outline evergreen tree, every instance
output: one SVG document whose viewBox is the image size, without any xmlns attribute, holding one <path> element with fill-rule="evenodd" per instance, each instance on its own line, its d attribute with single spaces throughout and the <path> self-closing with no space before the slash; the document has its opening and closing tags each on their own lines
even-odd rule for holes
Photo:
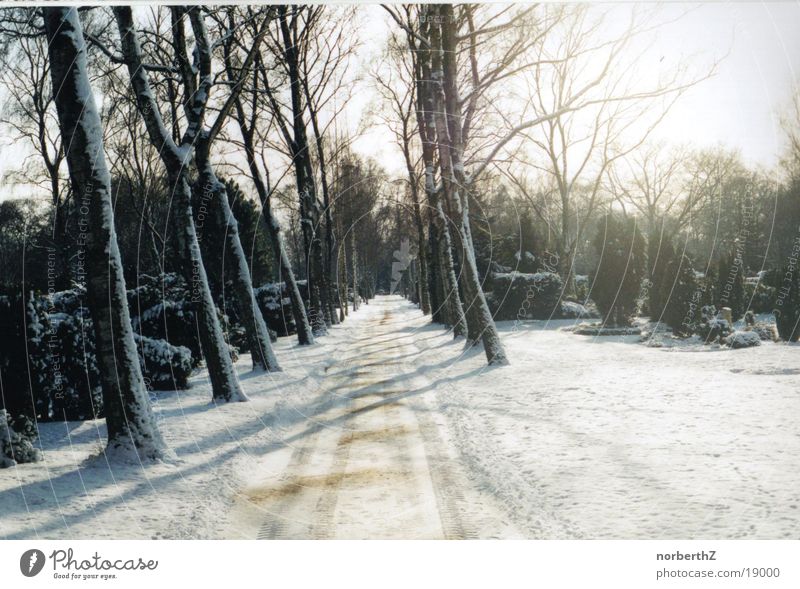
<svg viewBox="0 0 800 589">
<path fill-rule="evenodd" d="M 637 300 L 642 279 L 645 273 L 644 240 L 633 219 L 620 219 L 617 215 L 610 213 L 605 216 L 593 243 L 600 260 L 593 280 L 592 297 L 602 314 L 605 326 L 628 326 L 636 310 Z"/>
<path fill-rule="evenodd" d="M 700 312 L 703 302 L 703 294 L 702 289 L 698 283 L 692 261 L 687 255 L 673 257 L 667 265 L 665 271 L 665 278 L 675 277 L 671 280 L 661 284 L 662 291 L 661 295 L 666 297 L 664 304 L 663 321 L 672 329 L 674 334 L 680 336 L 688 336 L 693 333 L 696 324 L 700 319 Z"/>
<path fill-rule="evenodd" d="M 726 306 L 731 309 L 733 322 L 738 321 L 744 314 L 746 304 L 744 290 L 744 268 L 741 256 L 735 251 L 720 259 L 717 267 L 716 284 L 714 300 L 718 310 Z"/>
<path fill-rule="evenodd" d="M 800 340 L 800 273 L 796 265 L 790 265 L 783 268 L 782 279 L 778 286 L 774 315 L 775 315 L 779 335 L 784 341 L 793 342 Z"/>
</svg>

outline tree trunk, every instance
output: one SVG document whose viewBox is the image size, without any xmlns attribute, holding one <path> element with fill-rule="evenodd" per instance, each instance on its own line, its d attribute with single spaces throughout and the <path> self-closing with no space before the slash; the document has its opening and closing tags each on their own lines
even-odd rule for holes
<svg viewBox="0 0 800 589">
<path fill-rule="evenodd" d="M 90 84 L 87 69 L 86 47 L 76 8 L 54 7 L 44 9 L 52 81 L 61 132 L 74 193 L 89 210 L 89 221 L 86 237 L 87 291 L 89 308 L 93 320 L 97 361 L 101 379 L 108 436 L 107 452 L 133 452 L 139 459 L 152 460 L 167 458 L 170 453 L 163 441 L 150 407 L 131 326 L 121 259 L 116 239 L 111 198 L 111 178 L 106 164 L 101 123 Z"/>
<path fill-rule="evenodd" d="M 351 229 L 351 264 L 352 278 L 353 300 L 353 311 L 357 311 L 359 303 L 359 295 L 357 263 L 357 253 L 355 231 Z"/>
<path fill-rule="evenodd" d="M 225 231 L 226 249 L 233 262 L 233 288 L 238 312 L 247 336 L 251 352 L 253 367 L 272 372 L 281 370 L 272 347 L 267 327 L 255 297 L 249 269 L 238 231 L 238 223 L 230 208 L 226 187 L 218 179 L 208 158 L 210 147 L 206 138 L 202 132 L 196 148 L 196 160 L 199 176 L 197 185 L 201 188 L 200 199 L 210 199 L 212 208 Z"/>
<path fill-rule="evenodd" d="M 422 156 L 425 173 L 424 180 L 425 191 L 431 216 L 430 226 L 431 246 L 431 275 L 437 279 L 430 281 L 428 288 L 431 299 L 436 298 L 438 302 L 433 306 L 432 319 L 453 327 L 455 336 L 466 335 L 466 323 L 463 318 L 463 310 L 452 266 L 449 231 L 446 218 L 443 223 L 443 211 L 439 205 L 439 196 L 435 186 L 434 171 L 435 167 L 434 156 L 436 133 L 435 111 L 437 107 L 435 99 L 432 77 L 432 57 L 430 33 L 434 31 L 431 7 L 426 5 L 423 9 L 420 30 L 421 37 L 428 39 L 428 44 L 422 43 L 417 48 L 417 40 L 413 35 L 409 37 L 415 70 L 417 105 L 416 116 L 422 147 Z"/>
<path fill-rule="evenodd" d="M 486 300 L 481 286 L 475 258 L 469 216 L 469 201 L 470 185 L 464 169 L 461 103 L 457 87 L 456 36 L 454 14 L 452 5 L 440 5 L 439 10 L 441 17 L 443 69 L 441 73 L 435 72 L 434 81 L 441 80 L 445 99 L 445 108 L 448 118 L 450 171 L 453 175 L 450 185 L 452 192 L 449 196 L 460 217 L 460 231 L 464 253 L 462 263 L 462 285 L 467 302 L 467 313 L 470 323 L 469 340 L 476 341 L 480 336 L 489 365 L 508 365 L 508 360 Z M 446 173 L 443 163 L 442 170 L 443 179 Z M 479 331 L 474 333 L 476 327 Z"/>
<path fill-rule="evenodd" d="M 248 125 L 241 99 L 237 97 L 235 104 L 237 120 L 243 140 L 250 175 L 262 206 L 262 217 L 266 232 L 270 240 L 275 258 L 278 262 L 281 280 L 286 286 L 288 292 L 298 338 L 299 345 L 311 345 L 315 342 L 308 320 L 304 304 L 286 249 L 282 236 L 279 222 L 272 213 L 271 206 L 270 191 L 268 187 L 268 176 L 266 181 L 257 164 L 255 153 L 254 130 Z"/>
<path fill-rule="evenodd" d="M 120 34 L 122 52 L 131 80 L 131 84 L 137 100 L 137 107 L 144 120 L 152 144 L 157 149 L 166 169 L 175 204 L 176 234 L 182 273 L 191 291 L 192 301 L 196 310 L 198 334 L 212 385 L 212 393 L 214 401 L 243 401 L 247 400 L 238 382 L 210 290 L 199 247 L 192 214 L 190 188 L 186 176 L 186 165 L 190 158 L 196 137 L 195 132 L 199 132 L 204 105 L 198 105 L 191 107 L 198 119 L 190 122 L 185 135 L 186 143 L 179 146 L 174 143 L 163 123 L 143 65 L 141 51 L 133 23 L 132 12 L 130 6 L 117 6 L 113 8 Z"/>
<path fill-rule="evenodd" d="M 305 121 L 299 65 L 299 49 L 295 44 L 287 20 L 288 6 L 279 6 L 278 10 L 284 47 L 283 53 L 288 72 L 292 109 L 294 138 L 292 152 L 300 203 L 301 225 L 304 241 L 311 312 L 311 322 L 314 335 L 325 335 L 331 321 L 328 317 L 327 288 L 325 277 L 321 238 L 320 209 L 317 198 Z"/>
</svg>

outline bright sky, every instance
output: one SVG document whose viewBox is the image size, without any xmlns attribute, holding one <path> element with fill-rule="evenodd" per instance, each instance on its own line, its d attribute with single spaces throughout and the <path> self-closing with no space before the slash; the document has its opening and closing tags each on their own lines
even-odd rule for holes
<svg viewBox="0 0 800 589">
<path fill-rule="evenodd" d="M 657 45 L 666 53 L 681 48 L 686 55 L 694 52 L 720 56 L 730 53 L 721 63 L 715 77 L 690 90 L 674 108 L 659 133 L 664 139 L 674 142 L 700 143 L 708 145 L 721 144 L 738 147 L 748 162 L 768 166 L 776 164 L 784 147 L 784 137 L 780 125 L 780 117 L 787 112 L 792 93 L 797 91 L 800 81 L 800 2 L 793 0 L 782 2 L 723 2 L 701 5 L 685 18 L 664 30 Z"/>
<path fill-rule="evenodd" d="M 668 22 L 680 17 L 661 29 L 647 54 L 640 57 L 646 65 L 650 59 L 655 65 L 663 55 L 673 60 L 680 56 L 701 66 L 721 59 L 716 76 L 689 90 L 674 107 L 653 138 L 670 143 L 686 143 L 709 147 L 719 145 L 738 148 L 748 164 L 772 167 L 777 163 L 784 148 L 784 136 L 780 127 L 780 116 L 787 110 L 792 94 L 800 85 L 800 0 L 780 2 L 718 2 L 694 3 L 672 2 L 662 9 L 662 20 Z M 395 150 L 385 145 L 386 133 L 376 128 L 357 143 L 362 153 L 377 157 L 391 170 L 401 174 L 402 168 Z M 365 7 L 365 17 L 383 23 L 366 32 L 371 44 L 378 45 L 389 23 L 380 7 Z M 363 93 L 352 102 L 350 118 L 357 118 L 357 113 L 369 99 Z M 635 3 L 602 6 L 617 6 L 624 11 Z"/>
<path fill-rule="evenodd" d="M 644 60 L 657 59 L 663 54 L 671 59 L 681 56 L 704 64 L 727 55 L 719 66 L 717 75 L 690 90 L 673 109 L 658 131 L 657 137 L 669 143 L 689 143 L 706 146 L 721 145 L 738 148 L 749 163 L 769 167 L 776 165 L 785 144 L 778 117 L 787 110 L 792 93 L 800 84 L 800 0 L 780 2 L 712 2 L 700 4 L 671 3 L 665 10 L 665 17 L 689 11 L 678 22 L 664 26 Z M 390 22 L 385 12 L 378 5 L 362 6 L 360 34 L 364 42 L 361 67 L 365 67 L 382 47 Z M 401 173 L 402 167 L 398 153 L 388 143 L 386 130 L 375 128 L 359 139 L 355 146 L 358 151 L 377 158 L 391 172 Z M 362 112 L 372 99 L 368 84 L 350 100 L 347 112 L 348 126 L 356 127 Z M 13 143 L 0 145 L 0 177 L 19 162 L 23 151 Z"/>
</svg>

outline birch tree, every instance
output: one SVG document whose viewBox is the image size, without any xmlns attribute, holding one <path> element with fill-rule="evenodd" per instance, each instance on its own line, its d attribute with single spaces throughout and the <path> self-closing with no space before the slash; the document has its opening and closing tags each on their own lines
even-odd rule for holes
<svg viewBox="0 0 800 589">
<path fill-rule="evenodd" d="M 136 97 L 139 111 L 146 125 L 151 142 L 158 150 L 167 173 L 169 184 L 173 192 L 176 210 L 175 218 L 177 223 L 176 234 L 183 275 L 190 288 L 197 311 L 198 333 L 212 386 L 213 399 L 219 401 L 247 401 L 239 386 L 211 293 L 202 259 L 192 214 L 188 168 L 202 124 L 212 80 L 208 69 L 202 71 L 194 92 L 185 93 L 186 128 L 179 143 L 175 142 L 163 123 L 142 59 L 142 55 L 130 7 L 119 6 L 113 8 L 121 40 L 122 58 L 128 70 L 131 86 Z M 189 14 L 198 43 L 202 43 L 205 35 L 199 8 L 191 8 Z M 174 25 L 178 25 L 184 15 L 184 9 L 172 7 Z M 179 46 L 182 27 L 178 26 L 175 30 Z M 188 60 L 181 60 L 182 67 L 192 69 Z"/>
<path fill-rule="evenodd" d="M 108 435 L 107 452 L 127 454 L 132 453 L 140 459 L 154 460 L 168 457 L 170 453 L 163 441 L 153 416 L 142 375 L 130 320 L 122 265 L 115 235 L 113 212 L 111 204 L 111 179 L 106 163 L 102 139 L 102 127 L 87 73 L 86 47 L 76 8 L 52 7 L 44 9 L 52 85 L 56 90 L 54 98 L 69 171 L 74 193 L 88 209 L 86 244 L 87 286 L 88 303 L 94 326 L 96 352 L 102 385 Z"/>
<path fill-rule="evenodd" d="M 256 145 L 259 121 L 263 114 L 259 82 L 259 69 L 255 67 L 248 71 L 234 61 L 237 47 L 233 46 L 237 36 L 231 35 L 225 45 L 225 67 L 229 82 L 238 84 L 241 89 L 234 97 L 234 118 L 239 130 L 250 176 L 262 207 L 262 217 L 265 229 L 272 245 L 275 258 L 278 261 L 280 276 L 287 288 L 300 346 L 314 344 L 314 337 L 307 316 L 305 308 L 284 241 L 279 220 L 272 210 L 272 191 L 269 185 L 268 169 L 263 174 L 256 153 Z M 228 16 L 229 27 L 232 31 L 234 27 L 234 16 L 231 11 Z M 254 63 L 259 63 L 260 57 L 254 56 Z"/>
</svg>

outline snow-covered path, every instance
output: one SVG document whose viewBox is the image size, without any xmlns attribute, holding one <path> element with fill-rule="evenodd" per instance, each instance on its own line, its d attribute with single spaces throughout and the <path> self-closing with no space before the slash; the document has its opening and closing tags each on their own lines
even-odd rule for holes
<svg viewBox="0 0 800 589">
<path fill-rule="evenodd" d="M 285 445 L 280 451 L 266 455 L 238 496 L 225 537 L 273 539 L 324 538 L 460 539 L 464 538 L 507 537 L 518 535 L 503 519 L 490 498 L 471 488 L 454 447 L 446 438 L 446 429 L 428 405 L 424 393 L 433 391 L 430 381 L 416 373 L 408 360 L 419 353 L 413 342 L 417 332 L 393 312 L 406 305 L 396 298 L 379 298 L 371 304 L 357 334 L 350 340 L 343 341 L 325 370 L 326 378 L 317 398 L 308 407 L 296 408 L 306 417 L 295 427 L 284 432 Z"/>
<path fill-rule="evenodd" d="M 45 461 L 0 471 L 0 538 L 435 538 L 772 539 L 797 538 L 800 527 L 800 430 L 800 344 L 769 344 L 741 350 L 686 344 L 658 349 L 637 343 L 637 336 L 592 338 L 560 330 L 569 321 L 498 325 L 512 365 L 487 369 L 481 348 L 469 348 L 400 297 L 378 297 L 310 347 L 299 347 L 293 338 L 281 338 L 276 345 L 284 373 L 252 373 L 246 354 L 236 365 L 250 403 L 212 404 L 206 371 L 193 374 L 189 390 L 158 393 L 155 411 L 166 439 L 181 460 L 175 464 L 108 464 L 99 453 L 106 435 L 103 421 L 39 424 Z"/>
</svg>

